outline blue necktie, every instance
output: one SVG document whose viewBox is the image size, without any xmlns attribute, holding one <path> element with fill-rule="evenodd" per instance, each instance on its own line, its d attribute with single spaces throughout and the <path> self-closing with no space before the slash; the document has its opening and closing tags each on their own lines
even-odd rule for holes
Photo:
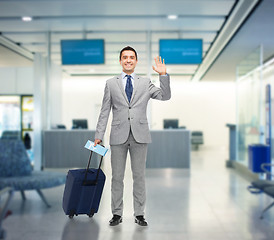
<svg viewBox="0 0 274 240">
<path fill-rule="evenodd" d="M 125 89 L 126 94 L 129 102 L 130 102 L 133 90 L 133 88 L 131 80 L 131 75 L 126 75 L 127 79 L 127 81 Z"/>
</svg>

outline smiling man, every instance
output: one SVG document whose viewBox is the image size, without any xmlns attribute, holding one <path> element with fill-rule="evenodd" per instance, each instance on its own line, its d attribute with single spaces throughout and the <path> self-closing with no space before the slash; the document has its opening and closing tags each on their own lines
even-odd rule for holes
<svg viewBox="0 0 274 240">
<path fill-rule="evenodd" d="M 147 222 L 144 217 L 145 204 L 146 200 L 145 174 L 147 146 L 151 141 L 146 111 L 148 102 L 150 98 L 164 101 L 169 100 L 171 96 L 169 75 L 166 72 L 166 67 L 160 56 L 155 58 L 155 62 L 156 66 L 153 66 L 153 70 L 159 74 L 160 80 L 160 89 L 151 83 L 150 79 L 141 77 L 135 74 L 134 70 L 138 62 L 137 53 L 132 47 L 127 46 L 120 51 L 120 63 L 122 67 L 122 74 L 107 80 L 101 110 L 96 129 L 95 140 L 95 145 L 101 143 L 106 129 L 110 111 L 112 110 L 113 116 L 111 127 L 110 139 L 111 155 L 112 178 L 111 185 L 111 205 L 113 217 L 110 221 L 110 226 L 115 226 L 122 222 L 123 208 L 123 202 L 124 176 L 127 156 L 128 152 L 130 153 L 131 165 L 133 180 L 133 188 L 134 210 L 135 222 L 142 226 L 148 226 Z"/>
</svg>

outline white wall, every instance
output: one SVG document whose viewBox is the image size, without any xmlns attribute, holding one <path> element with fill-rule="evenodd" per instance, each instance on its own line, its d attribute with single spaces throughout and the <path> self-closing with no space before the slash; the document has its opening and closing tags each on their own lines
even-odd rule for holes
<svg viewBox="0 0 274 240">
<path fill-rule="evenodd" d="M 107 77 L 85 78 L 74 77 L 72 78 L 64 78 L 62 84 L 62 114 L 63 124 L 66 124 L 67 129 L 71 129 L 72 125 L 72 119 L 88 119 L 88 129 L 95 129 L 99 113 L 101 106 L 102 99 L 104 91 L 105 82 L 107 79 Z"/>
<path fill-rule="evenodd" d="M 164 102 L 153 100 L 149 106 L 148 113 L 152 129 L 162 129 L 163 125 L 163 119 L 170 118 L 179 118 L 179 126 L 185 126 L 191 130 L 203 130 L 205 143 L 203 148 L 210 147 L 228 147 L 228 142 L 229 134 L 228 129 L 225 125 L 228 123 L 235 123 L 236 109 L 235 82 L 197 82 L 197 83 L 181 81 L 179 77 L 171 77 L 172 97 L 170 101 Z M 61 106 L 61 115 L 62 123 L 66 125 L 69 130 L 72 126 L 72 119 L 80 118 L 84 118 L 88 119 L 89 129 L 95 129 L 101 105 L 104 90 L 105 82 L 110 77 L 89 77 L 83 78 L 75 77 L 71 78 L 63 76 L 61 98 L 59 98 Z M 0 94 L 33 94 L 33 89 L 34 81 L 32 68 L 0 68 Z M 153 81 L 158 79 L 154 76 Z M 156 81 L 157 86 L 159 81 Z"/>
<path fill-rule="evenodd" d="M 163 129 L 163 119 L 170 118 L 178 118 L 180 126 L 185 126 L 191 130 L 203 130 L 205 143 L 203 148 L 218 147 L 228 148 L 229 139 L 227 123 L 235 123 L 236 102 L 235 99 L 235 82 L 200 82 L 196 83 L 188 82 L 183 82 L 177 77 L 173 77 L 171 81 L 172 97 L 170 101 L 164 102 L 152 100 L 148 112 L 152 129 Z M 62 110 L 63 116 L 63 122 L 69 130 L 72 126 L 72 119 L 77 118 L 84 118 L 88 119 L 89 129 L 95 129 L 103 95 L 105 82 L 110 77 L 97 77 L 79 78 L 76 77 L 72 78 L 63 78 L 63 106 Z"/>
<path fill-rule="evenodd" d="M 205 143 L 203 148 L 216 147 L 223 147 L 228 148 L 229 133 L 228 129 L 225 125 L 228 123 L 235 123 L 236 109 L 235 82 L 197 82 L 197 83 L 181 81 L 179 77 L 172 77 L 171 81 L 172 97 L 170 101 L 164 102 L 154 100 L 149 104 L 148 112 L 150 123 L 152 129 L 163 129 L 163 119 L 170 118 L 179 118 L 179 126 L 185 126 L 192 131 L 199 130 L 203 131 Z M 75 77 L 63 77 L 62 86 L 61 98 L 59 98 L 61 106 L 61 115 L 62 123 L 66 125 L 69 130 L 72 126 L 72 119 L 83 118 L 88 119 L 89 129 L 95 129 L 101 105 L 104 90 L 105 82 L 109 77 L 87 77 L 83 78 Z M 33 89 L 34 81 L 32 68 L 0 68 L 0 94 L 33 94 Z M 156 82 L 158 86 L 157 78 L 153 77 Z"/>
<path fill-rule="evenodd" d="M 37 95 L 41 95 L 41 91 L 35 92 L 34 87 L 41 78 L 46 78 L 46 73 L 42 72 L 39 67 L 36 74 L 40 78 L 34 77 L 34 67 L 4 67 L 0 69 L 0 94 L 11 95 L 34 95 L 36 102 Z M 52 69 L 51 67 L 52 74 L 50 77 L 48 89 L 49 89 L 49 99 L 45 106 L 49 105 L 49 112 L 47 118 L 48 118 L 49 125 L 54 125 L 59 123 L 62 119 L 61 108 L 62 110 L 62 99 L 61 95 L 62 91 L 62 71 L 59 65 L 52 64 Z M 47 91 L 45 85 L 43 91 Z"/>
<path fill-rule="evenodd" d="M 0 94 L 33 94 L 33 68 L 31 67 L 20 67 L 16 68 L 0 68 Z"/>
<path fill-rule="evenodd" d="M 168 118 L 179 118 L 179 126 L 186 126 L 186 128 L 192 131 L 198 130 L 203 131 L 204 137 L 204 147 L 223 147 L 228 148 L 229 138 L 229 132 L 226 123 L 236 123 L 236 99 L 235 82 L 183 82 L 179 79 L 175 79 L 171 81 L 172 96 L 170 101 L 164 102 L 153 101 L 151 109 L 152 109 L 152 127 L 155 129 L 163 129 L 163 119 Z"/>
</svg>

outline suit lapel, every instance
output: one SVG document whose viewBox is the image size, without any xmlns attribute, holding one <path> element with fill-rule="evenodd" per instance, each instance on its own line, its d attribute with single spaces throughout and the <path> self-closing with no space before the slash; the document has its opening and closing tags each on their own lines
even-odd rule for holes
<svg viewBox="0 0 274 240">
<path fill-rule="evenodd" d="M 140 81 L 141 81 L 141 78 L 137 75 L 135 75 L 134 83 L 133 94 L 132 92 L 131 103 L 132 103 L 134 99 L 134 97 L 138 89 Z M 122 94 L 127 102 L 128 103 L 129 103 L 128 100 L 125 90 L 123 87 L 121 76 L 122 75 L 118 76 L 117 76 L 116 80 L 119 87 L 122 93 Z"/>
<path fill-rule="evenodd" d="M 122 94 L 127 102 L 128 103 L 129 103 L 128 100 L 125 90 L 123 87 L 121 76 L 122 75 L 118 76 L 117 76 L 116 80 L 118 85 L 120 89 Z"/>
</svg>

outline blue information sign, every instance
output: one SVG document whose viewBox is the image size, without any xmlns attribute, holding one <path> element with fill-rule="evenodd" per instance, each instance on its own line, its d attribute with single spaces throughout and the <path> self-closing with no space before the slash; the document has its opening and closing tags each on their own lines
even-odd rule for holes
<svg viewBox="0 0 274 240">
<path fill-rule="evenodd" d="M 104 62 L 104 40 L 102 39 L 92 39 L 90 40 L 61 40 L 62 65 L 66 65 L 97 64 L 103 64 Z"/>
<path fill-rule="evenodd" d="M 166 64 L 200 64 L 202 61 L 202 47 L 203 43 L 202 39 L 161 39 L 159 42 L 159 53 L 163 60 L 164 59 Z"/>
</svg>

